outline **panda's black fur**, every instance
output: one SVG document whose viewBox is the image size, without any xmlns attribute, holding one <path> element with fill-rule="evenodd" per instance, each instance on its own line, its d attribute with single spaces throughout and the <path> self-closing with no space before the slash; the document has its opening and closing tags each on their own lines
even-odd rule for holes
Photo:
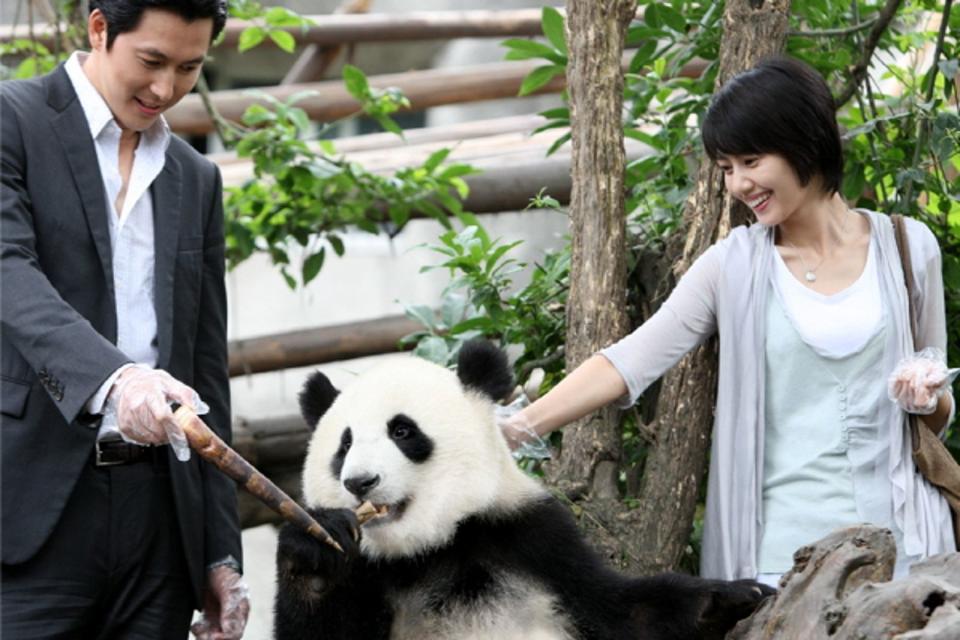
<svg viewBox="0 0 960 640">
<path fill-rule="evenodd" d="M 770 590 L 751 581 L 723 582 L 672 573 L 636 579 L 611 570 L 585 542 L 567 509 L 516 468 L 492 419 L 492 401 L 505 395 L 513 385 L 504 353 L 486 342 L 465 344 L 459 360 L 459 380 L 432 364 L 410 361 L 369 380 L 374 390 L 397 383 L 382 398 L 368 397 L 371 406 L 362 406 L 368 389 L 339 394 L 321 373 L 312 376 L 301 395 L 301 409 L 309 425 L 317 427 L 305 467 L 304 489 L 312 513 L 345 550 L 342 554 L 288 525 L 281 531 L 278 550 L 278 590 L 275 605 L 275 632 L 278 639 L 370 640 L 573 639 L 721 639 L 738 619 L 747 616 Z M 416 490 L 398 502 L 399 517 L 382 525 L 358 527 L 352 507 L 366 497 L 389 496 L 390 483 L 407 484 Z M 437 426 L 429 415 L 446 407 L 457 418 Z M 444 510 L 428 513 L 426 501 L 450 499 Z M 430 484 L 415 484 L 445 464 L 451 476 L 426 477 Z M 423 396 L 435 391 L 433 400 L 410 393 L 419 387 Z M 387 463 L 373 464 L 382 449 Z M 464 457 L 471 452 L 482 460 L 476 464 Z M 451 458 L 441 457 L 460 445 Z"/>
</svg>

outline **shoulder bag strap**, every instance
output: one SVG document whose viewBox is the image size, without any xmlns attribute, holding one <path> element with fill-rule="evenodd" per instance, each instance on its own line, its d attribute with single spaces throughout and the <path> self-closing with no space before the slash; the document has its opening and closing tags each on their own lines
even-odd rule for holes
<svg viewBox="0 0 960 640">
<path fill-rule="evenodd" d="M 913 273 L 905 222 L 902 215 L 893 213 L 890 217 L 893 224 L 896 242 L 903 272 L 908 302 L 908 308 L 910 331 L 910 346 L 915 350 L 916 344 L 916 316 L 914 307 L 913 286 Z M 908 413 L 913 452 L 917 451 L 920 445 L 920 438 L 918 420 L 916 416 Z"/>
</svg>

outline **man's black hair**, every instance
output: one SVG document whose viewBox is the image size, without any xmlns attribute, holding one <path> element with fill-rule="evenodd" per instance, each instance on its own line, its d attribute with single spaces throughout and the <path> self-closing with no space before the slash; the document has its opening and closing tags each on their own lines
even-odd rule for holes
<svg viewBox="0 0 960 640">
<path fill-rule="evenodd" d="M 107 51 L 111 48 L 114 41 L 118 35 L 135 30 L 138 26 L 144 11 L 151 9 L 157 9 L 174 13 L 188 22 L 209 18 L 213 19 L 212 42 L 224 28 L 227 16 L 226 0 L 89 0 L 89 11 L 99 9 L 105 18 L 107 26 Z"/>
<path fill-rule="evenodd" d="M 821 176 L 823 191 L 830 194 L 840 191 L 843 167 L 842 147 L 835 112 L 835 102 L 827 85 L 819 73 L 804 63 L 783 56 L 765 59 L 753 68 L 737 75 L 725 84 L 713 97 L 703 122 L 701 132 L 705 150 L 714 162 L 721 155 L 740 155 L 774 153 L 783 156 L 795 171 L 801 184 L 805 186 L 816 176 Z"/>
</svg>

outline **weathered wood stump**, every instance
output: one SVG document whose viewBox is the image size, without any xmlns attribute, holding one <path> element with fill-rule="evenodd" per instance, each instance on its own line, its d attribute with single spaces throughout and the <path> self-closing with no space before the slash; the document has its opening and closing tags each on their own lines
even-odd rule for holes
<svg viewBox="0 0 960 640">
<path fill-rule="evenodd" d="M 799 549 L 794 556 L 794 567 L 781 578 L 779 594 L 767 601 L 749 618 L 740 622 L 727 636 L 728 640 L 922 640 L 960 640 L 960 553 L 938 555 L 912 567 L 909 576 L 891 581 L 896 553 L 893 537 L 887 529 L 866 525 L 837 530 L 815 544 Z"/>
</svg>

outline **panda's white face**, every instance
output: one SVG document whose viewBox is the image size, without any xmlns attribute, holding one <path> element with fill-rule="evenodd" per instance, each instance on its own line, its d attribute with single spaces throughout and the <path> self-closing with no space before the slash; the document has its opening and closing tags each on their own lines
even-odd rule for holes
<svg viewBox="0 0 960 640">
<path fill-rule="evenodd" d="M 505 508 L 519 498 L 541 494 L 541 488 L 517 469 L 494 422 L 491 399 L 463 388 L 455 373 L 413 356 L 391 361 L 362 375 L 341 393 L 321 418 L 309 446 L 303 477 L 305 502 L 312 507 L 355 509 L 364 500 L 388 508 L 387 514 L 364 525 L 362 551 L 370 557 L 408 556 L 442 544 L 453 536 L 457 523 L 466 517 Z"/>
</svg>

